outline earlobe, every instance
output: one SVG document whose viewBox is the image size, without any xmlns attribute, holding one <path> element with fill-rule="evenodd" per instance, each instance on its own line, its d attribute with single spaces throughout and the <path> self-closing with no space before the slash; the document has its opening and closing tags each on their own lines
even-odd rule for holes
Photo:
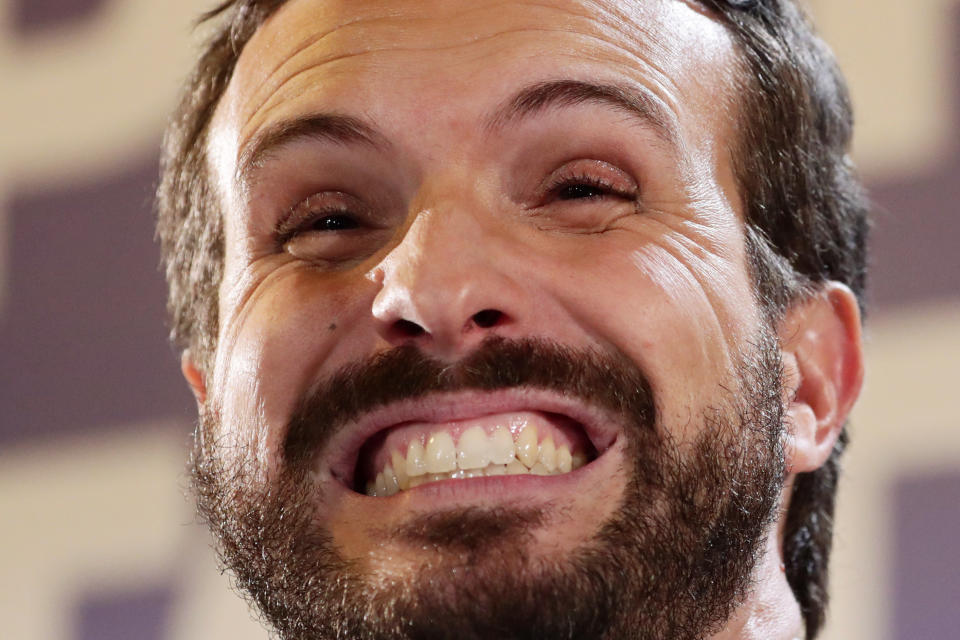
<svg viewBox="0 0 960 640">
<path fill-rule="evenodd" d="M 203 374 L 193 361 L 189 348 L 181 353 L 181 371 L 191 390 L 198 404 L 203 405 L 206 399 L 206 388 Z"/>
<path fill-rule="evenodd" d="M 829 282 L 822 285 L 817 293 L 797 304 L 787 312 L 779 331 L 783 355 L 785 391 L 787 395 L 787 419 L 788 441 L 786 449 L 787 469 L 791 472 L 808 472 L 819 468 L 829 456 L 861 389 L 864 371 L 860 312 L 856 298 L 849 288 L 837 282 Z"/>
</svg>

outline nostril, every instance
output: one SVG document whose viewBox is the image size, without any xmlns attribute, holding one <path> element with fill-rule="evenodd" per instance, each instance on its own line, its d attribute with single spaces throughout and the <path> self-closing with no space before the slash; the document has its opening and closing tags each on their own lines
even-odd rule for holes
<svg viewBox="0 0 960 640">
<path fill-rule="evenodd" d="M 405 337 L 417 337 L 423 335 L 425 332 L 424 328 L 418 324 L 408 320 L 402 319 L 395 322 L 394 327 L 399 334 Z"/>
<path fill-rule="evenodd" d="M 494 309 L 486 309 L 476 313 L 472 316 L 472 320 L 479 328 L 491 328 L 501 323 L 504 315 L 501 311 Z"/>
</svg>

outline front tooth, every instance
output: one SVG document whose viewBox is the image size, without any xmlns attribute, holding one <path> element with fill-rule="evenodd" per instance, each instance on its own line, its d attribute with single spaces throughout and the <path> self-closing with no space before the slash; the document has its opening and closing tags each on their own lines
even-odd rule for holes
<svg viewBox="0 0 960 640">
<path fill-rule="evenodd" d="M 499 476 L 507 474 L 507 466 L 503 464 L 490 464 L 484 471 L 485 476 Z"/>
<path fill-rule="evenodd" d="M 529 469 L 525 466 L 519 460 L 515 459 L 506 465 L 506 475 L 512 475 L 529 474 Z"/>
<path fill-rule="evenodd" d="M 411 478 L 425 474 L 427 470 L 425 459 L 425 452 L 423 446 L 419 440 L 414 440 L 409 444 L 406 459 L 406 473 Z"/>
<path fill-rule="evenodd" d="M 478 425 L 470 428 L 461 434 L 457 451 L 457 464 L 461 470 L 484 469 L 490 462 L 489 440 L 484 429 Z"/>
<path fill-rule="evenodd" d="M 539 461 L 550 473 L 557 469 L 557 461 L 556 448 L 552 437 L 548 435 L 540 445 L 540 450 Z"/>
<path fill-rule="evenodd" d="M 535 426 L 527 424 L 523 427 L 518 435 L 516 443 L 516 457 L 528 468 L 532 468 L 539 458 L 538 443 L 538 436 Z"/>
<path fill-rule="evenodd" d="M 556 454 L 557 462 L 557 469 L 562 473 L 566 473 L 572 471 L 572 457 L 569 448 L 565 445 L 561 445 L 557 450 Z"/>
<path fill-rule="evenodd" d="M 530 473 L 534 475 L 539 475 L 541 476 L 548 475 L 551 473 L 542 463 L 538 462 L 530 469 Z"/>
<path fill-rule="evenodd" d="M 394 473 L 396 477 L 399 489 L 405 490 L 409 488 L 409 477 L 406 471 L 407 467 L 407 463 L 404 457 L 397 450 L 393 450 L 391 457 L 391 461 Z"/>
<path fill-rule="evenodd" d="M 431 435 L 427 443 L 425 455 L 426 467 L 426 471 L 433 474 L 447 473 L 456 469 L 456 449 L 451 435 L 445 431 L 441 431 Z"/>
<path fill-rule="evenodd" d="M 509 429 L 503 426 L 498 426 L 494 431 L 490 441 L 490 458 L 492 463 L 496 464 L 505 465 L 515 459 L 515 448 L 513 439 Z"/>
</svg>

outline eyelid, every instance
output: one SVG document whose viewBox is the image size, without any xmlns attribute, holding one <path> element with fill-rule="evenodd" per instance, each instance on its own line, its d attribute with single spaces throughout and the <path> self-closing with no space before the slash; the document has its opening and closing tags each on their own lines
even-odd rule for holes
<svg viewBox="0 0 960 640">
<path fill-rule="evenodd" d="M 551 194 L 559 189 L 575 185 L 585 185 L 615 194 L 620 195 L 633 195 L 619 189 L 607 180 L 603 178 L 586 174 L 580 173 L 568 176 L 562 176 L 555 179 L 545 190 L 547 195 Z"/>
<path fill-rule="evenodd" d="M 554 190 L 578 182 L 586 184 L 609 191 L 613 195 L 617 195 L 628 198 L 636 198 L 640 193 L 640 185 L 630 174 L 616 166 L 604 161 L 591 159 L 568 162 L 551 173 L 547 178 L 541 191 L 541 197 L 548 197 Z"/>
</svg>

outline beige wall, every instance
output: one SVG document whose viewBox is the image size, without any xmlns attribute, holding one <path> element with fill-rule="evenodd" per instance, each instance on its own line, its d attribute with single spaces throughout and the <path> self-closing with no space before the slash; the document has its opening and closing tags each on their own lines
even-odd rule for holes
<svg viewBox="0 0 960 640">
<path fill-rule="evenodd" d="M 957 296 L 918 307 L 891 310 L 871 318 L 867 331 L 868 374 L 863 395 L 852 421 L 853 444 L 848 456 L 838 507 L 836 553 L 833 563 L 833 603 L 825 638 L 831 640 L 892 638 L 888 629 L 894 592 L 891 488 L 898 477 L 960 470 L 960 426 L 952 400 L 960 348 L 960 286 Z M 833 48 L 849 80 L 857 119 L 854 156 L 867 179 L 878 180 L 922 174 L 960 146 L 956 116 L 960 107 L 952 103 L 959 91 L 956 33 L 957 0 L 886 0 L 870 2 L 818 0 L 811 5 L 822 33 Z M 943 230 L 960 236 L 960 228 Z"/>
<path fill-rule="evenodd" d="M 893 609 L 894 586 L 893 581 L 892 488 L 899 477 L 960 471 L 960 439 L 955 407 L 956 363 L 960 357 L 960 299 L 899 313 L 892 313 L 873 319 L 867 333 L 868 374 L 863 395 L 851 421 L 852 444 L 846 461 L 839 499 L 832 579 L 833 604 L 825 636 L 826 640 L 893 639 L 888 627 Z"/>
<path fill-rule="evenodd" d="M 810 5 L 821 33 L 834 50 L 849 80 L 857 121 L 854 147 L 858 163 L 868 177 L 878 178 L 919 172 L 934 163 L 958 143 L 951 91 L 955 91 L 956 62 L 952 61 L 955 21 L 951 19 L 958 0 L 912 0 L 908 2 L 885 0 L 866 2 L 855 0 L 814 0 Z"/>
</svg>

